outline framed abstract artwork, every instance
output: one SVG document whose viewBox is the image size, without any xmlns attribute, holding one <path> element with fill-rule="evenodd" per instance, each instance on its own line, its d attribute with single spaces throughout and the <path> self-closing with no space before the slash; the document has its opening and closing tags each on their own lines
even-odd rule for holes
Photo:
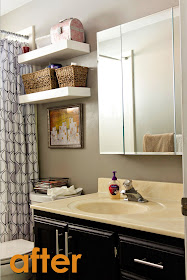
<svg viewBox="0 0 187 280">
<path fill-rule="evenodd" d="M 55 108 L 51 108 L 47 109 L 48 113 L 48 142 L 49 148 L 83 148 L 83 105 L 81 104 L 75 104 L 77 105 L 72 105 Z"/>
</svg>

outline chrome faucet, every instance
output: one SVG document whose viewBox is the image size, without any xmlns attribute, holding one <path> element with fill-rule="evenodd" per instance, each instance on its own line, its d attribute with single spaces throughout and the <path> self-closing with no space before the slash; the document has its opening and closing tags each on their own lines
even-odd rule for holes
<svg viewBox="0 0 187 280">
<path fill-rule="evenodd" d="M 149 201 L 145 199 L 134 189 L 134 188 L 132 184 L 132 180 L 125 180 L 123 183 L 123 184 L 125 188 L 125 190 L 122 190 L 121 193 L 122 194 L 126 196 L 127 197 L 123 200 L 138 202 L 144 203 Z"/>
</svg>

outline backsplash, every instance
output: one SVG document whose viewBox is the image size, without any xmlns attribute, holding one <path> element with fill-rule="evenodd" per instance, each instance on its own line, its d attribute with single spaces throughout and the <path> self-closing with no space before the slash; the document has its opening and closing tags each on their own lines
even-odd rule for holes
<svg viewBox="0 0 187 280">
<path fill-rule="evenodd" d="M 160 201 L 165 200 L 180 201 L 183 195 L 183 184 L 177 183 L 169 183 L 161 182 L 145 181 L 133 180 L 133 185 L 136 190 L 140 192 L 143 197 L 147 197 L 150 199 L 152 198 L 160 200 Z M 98 178 L 98 192 L 108 192 L 109 181 L 111 181 L 111 178 Z M 121 185 L 121 189 L 124 189 L 123 184 L 123 183 L 125 179 L 118 179 Z"/>
</svg>

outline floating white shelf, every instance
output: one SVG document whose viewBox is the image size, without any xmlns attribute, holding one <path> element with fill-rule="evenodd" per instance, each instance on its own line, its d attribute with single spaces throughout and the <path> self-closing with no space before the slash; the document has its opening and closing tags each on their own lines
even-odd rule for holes
<svg viewBox="0 0 187 280">
<path fill-rule="evenodd" d="M 19 103 L 22 104 L 35 104 L 48 103 L 66 100 L 82 98 L 91 96 L 91 92 L 90 88 L 80 87 L 62 87 L 64 88 L 59 88 L 45 91 L 34 93 L 22 95 L 19 96 Z"/>
<path fill-rule="evenodd" d="M 62 41 L 56 44 L 51 44 L 47 46 L 40 48 L 18 56 L 18 63 L 28 64 L 33 65 L 37 65 L 41 66 L 46 65 L 50 63 L 58 63 L 66 59 L 68 59 L 82 55 L 90 53 L 90 45 L 85 43 L 81 43 L 76 41 L 68 40 L 62 40 Z"/>
</svg>

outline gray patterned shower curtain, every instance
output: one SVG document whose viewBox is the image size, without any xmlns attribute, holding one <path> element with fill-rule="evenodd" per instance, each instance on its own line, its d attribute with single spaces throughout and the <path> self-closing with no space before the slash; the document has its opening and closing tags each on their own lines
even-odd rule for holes
<svg viewBox="0 0 187 280">
<path fill-rule="evenodd" d="M 31 211 L 29 205 L 29 194 L 32 188 L 31 179 L 38 179 L 38 165 L 37 152 L 36 129 L 34 105 L 20 105 L 18 102 L 18 95 L 24 94 L 24 90 L 21 75 L 31 72 L 31 66 L 18 64 L 17 59 L 18 54 L 20 54 L 23 43 L 16 41 L 12 41 L 5 39 L 0 40 L 0 241 L 3 242 L 22 238 L 28 240 L 32 240 L 32 227 Z"/>
</svg>

